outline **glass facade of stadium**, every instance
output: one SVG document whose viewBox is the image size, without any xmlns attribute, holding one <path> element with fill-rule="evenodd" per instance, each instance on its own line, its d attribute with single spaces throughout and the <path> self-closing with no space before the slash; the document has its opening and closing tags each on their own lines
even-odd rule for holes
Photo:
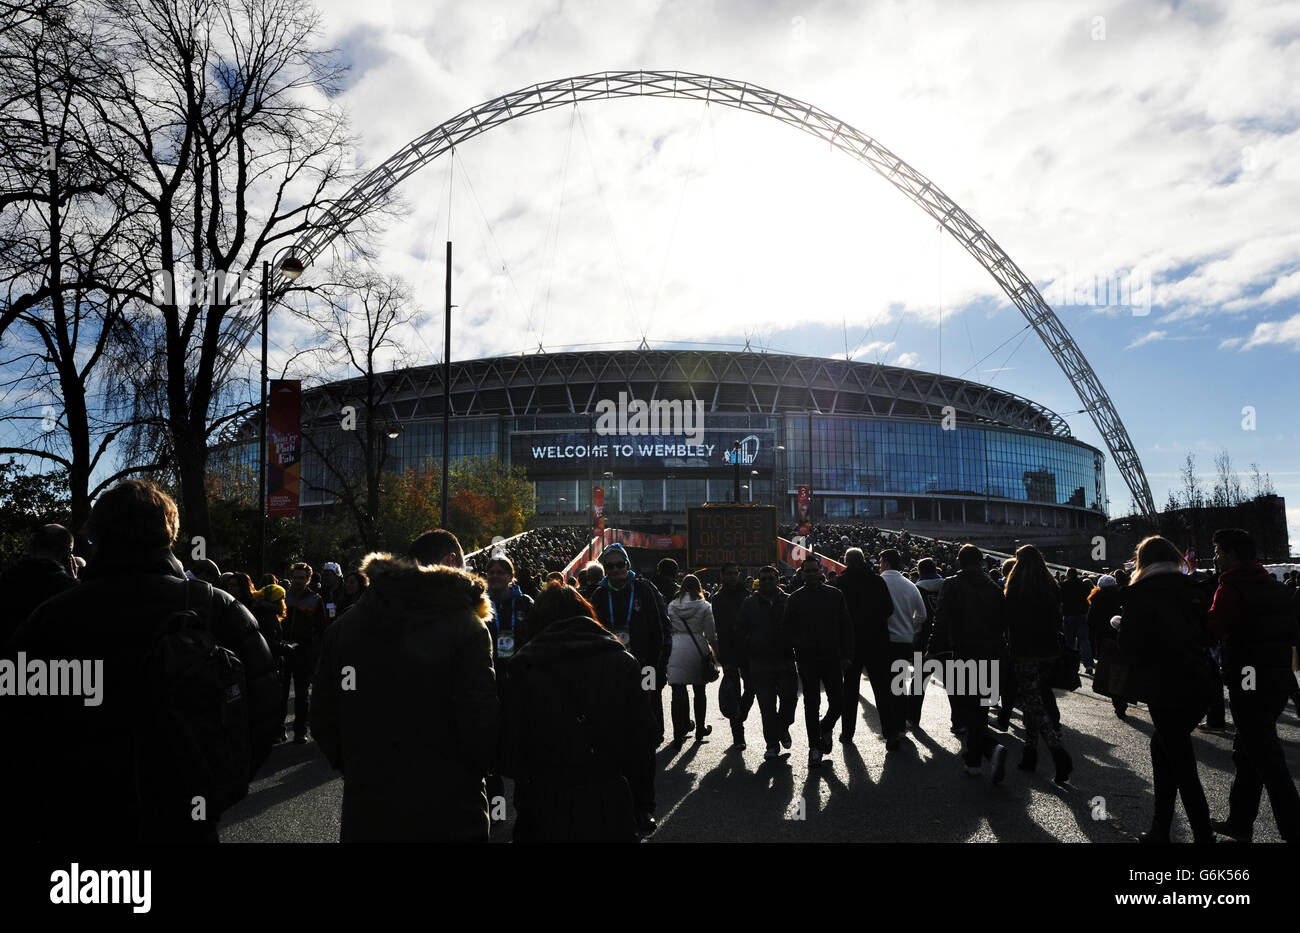
<svg viewBox="0 0 1300 933">
<path fill-rule="evenodd" d="M 733 443 L 741 442 L 741 499 L 780 506 L 783 520 L 792 518 L 799 485 L 812 486 L 814 520 L 999 525 L 1091 530 L 1102 525 L 1107 502 L 1103 455 L 1073 437 L 1059 416 L 1026 399 L 963 380 L 872 364 L 773 354 L 654 350 L 543 354 L 453 364 L 451 458 L 497 457 L 524 468 L 536 491 L 539 518 L 584 524 L 591 513 L 591 489 L 603 487 L 609 520 L 681 526 L 687 506 L 732 500 L 735 478 Z M 401 471 L 441 457 L 441 367 L 424 367 L 390 373 L 383 418 L 399 428 L 387 444 L 385 470 Z M 332 498 L 310 487 L 328 487 L 328 470 L 316 450 L 342 449 L 337 412 L 356 397 L 354 384 L 342 382 L 304 393 L 304 430 L 316 443 L 303 445 L 303 506 L 325 505 Z M 703 407 L 703 425 L 661 422 L 602 431 L 598 403 L 615 404 L 622 392 L 624 401 L 680 400 Z"/>
</svg>

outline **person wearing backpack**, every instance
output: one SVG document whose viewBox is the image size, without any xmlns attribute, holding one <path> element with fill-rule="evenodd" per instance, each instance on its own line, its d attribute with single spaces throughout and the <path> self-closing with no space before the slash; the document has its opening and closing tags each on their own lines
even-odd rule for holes
<svg viewBox="0 0 1300 933">
<path fill-rule="evenodd" d="M 1288 842 L 1300 842 L 1300 799 L 1276 731 L 1276 722 L 1296 686 L 1292 670 L 1292 651 L 1297 639 L 1297 608 L 1289 590 L 1257 561 L 1254 538 L 1243 529 L 1218 529 L 1213 536 L 1215 567 L 1221 573 L 1209 614 L 1210 633 L 1221 640 L 1221 654 L 1236 733 L 1233 744 L 1234 778 L 1230 793 L 1228 817 L 1213 824 L 1216 831 L 1240 841 L 1250 841 L 1263 790 L 1267 790 L 1280 835 Z"/>
<path fill-rule="evenodd" d="M 201 581 L 189 581 L 172 551 L 180 521 L 174 500 L 150 481 L 124 480 L 98 497 L 86 530 L 94 550 L 78 586 L 42 604 L 18 630 L 11 645 L 30 665 L 61 658 L 103 663 L 94 696 L 86 695 L 10 697 L 17 731 L 7 749 L 7 759 L 24 763 L 14 776 L 21 786 L 4 804 L 14 812 L 0 819 L 11 839 L 71 846 L 217 842 L 220 811 L 248 791 L 246 785 L 268 757 L 277 731 L 278 693 L 274 660 L 252 616 L 237 600 Z"/>
</svg>

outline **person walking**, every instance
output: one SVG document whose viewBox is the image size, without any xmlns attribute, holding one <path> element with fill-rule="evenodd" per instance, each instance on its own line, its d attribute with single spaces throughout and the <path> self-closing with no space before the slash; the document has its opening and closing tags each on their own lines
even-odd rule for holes
<svg viewBox="0 0 1300 933">
<path fill-rule="evenodd" d="M 841 743 L 852 742 L 855 734 L 860 700 L 861 678 L 865 670 L 871 686 L 881 724 L 882 736 L 889 740 L 885 727 L 886 711 L 882 694 L 888 694 L 890 653 L 889 619 L 894 609 L 889 587 L 869 564 L 861 547 L 850 547 L 844 553 L 845 570 L 835 584 L 844 595 L 853 628 L 853 658 L 844 673 L 843 706 L 841 720 Z"/>
<path fill-rule="evenodd" d="M 732 734 L 733 748 L 745 749 L 745 722 L 755 701 L 755 691 L 750 679 L 748 658 L 739 625 L 739 617 L 742 604 L 751 594 L 741 581 L 739 567 L 733 563 L 723 563 L 722 568 L 722 586 L 710 600 L 717 634 L 717 658 L 723 669 L 725 678 L 739 679 L 740 683 L 738 707 L 729 719 Z"/>
<path fill-rule="evenodd" d="M 843 695 L 843 673 L 851 663 L 854 651 L 853 629 L 843 592 L 825 584 L 820 558 L 809 557 L 802 563 L 801 574 L 804 585 L 788 598 L 782 623 L 795 650 L 804 699 L 805 723 L 808 737 L 810 766 L 817 767 L 833 748 L 833 726 L 839 720 Z M 828 711 L 819 719 L 821 689 L 825 687 Z"/>
<path fill-rule="evenodd" d="M 1088 587 L 1080 578 L 1078 570 L 1072 566 L 1066 573 L 1065 580 L 1060 583 L 1060 590 L 1064 632 L 1067 646 L 1077 649 L 1086 674 L 1092 676 L 1094 672 L 1093 650 L 1090 638 L 1088 622 Z"/>
<path fill-rule="evenodd" d="M 917 586 L 902 574 L 903 560 L 897 549 L 889 548 L 879 552 L 880 577 L 889 589 L 893 610 L 887 620 L 888 638 L 888 679 L 872 685 L 881 713 L 882 730 L 887 751 L 898 750 L 905 735 L 907 701 L 911 695 L 913 679 L 911 669 L 914 640 L 926 617 L 925 602 Z M 903 691 L 895 693 L 893 685 L 904 674 Z"/>
<path fill-rule="evenodd" d="M 487 620 L 491 614 L 483 580 L 463 570 L 463 551 L 452 533 L 439 529 L 414 541 L 406 556 L 372 552 L 360 565 L 372 583 L 352 610 L 325 631 L 313 684 L 312 731 L 326 760 L 344 776 L 340 842 L 442 842 L 487 841 L 491 818 L 483 777 L 493 769 L 498 745 L 499 707 Z"/>
<path fill-rule="evenodd" d="M 1060 732 L 1044 703 L 1043 691 L 1050 688 L 1050 677 L 1059 657 L 1062 634 L 1059 586 L 1047 566 L 1040 551 L 1034 545 L 1023 545 L 1016 551 L 1015 562 L 1006 579 L 1004 604 L 1008 625 L 1008 642 L 1017 684 L 1017 701 L 1024 713 L 1025 745 L 1019 769 L 1032 772 L 1037 768 L 1038 742 L 1041 735 L 1049 749 L 1056 766 L 1055 783 L 1066 784 L 1074 764 L 1063 744 Z"/>
<path fill-rule="evenodd" d="M 715 659 L 717 636 L 712 608 L 709 602 L 703 598 L 700 581 L 694 574 L 686 574 L 681 587 L 667 607 L 667 614 L 673 633 L 671 654 L 668 662 L 667 681 L 671 688 L 671 713 L 674 744 L 680 746 L 694 728 L 696 742 L 701 742 L 712 732 L 712 727 L 706 724 L 707 708 L 706 686 L 711 681 L 710 668 L 717 663 Z M 690 705 L 687 692 L 688 685 L 693 689 L 695 720 L 690 721 Z"/>
<path fill-rule="evenodd" d="M 294 695 L 294 744 L 307 743 L 310 705 L 309 692 L 312 677 L 318 663 L 321 638 L 329 622 L 326 606 L 321 596 L 309 588 L 313 575 L 310 565 L 299 562 L 291 567 L 290 577 L 291 585 L 285 597 L 287 615 L 282 627 L 288 642 L 288 652 L 285 659 L 285 674 L 282 687 L 282 711 L 286 714 L 291 687 Z"/>
<path fill-rule="evenodd" d="M 514 779 L 516 817 L 513 834 L 516 842 L 631 842 L 653 830 L 654 755 L 651 743 L 655 727 L 648 692 L 642 689 L 640 666 L 617 638 L 595 620 L 594 608 L 573 588 L 551 583 L 540 595 L 529 616 L 530 637 L 511 660 L 511 675 L 502 695 L 502 772 Z"/>
<path fill-rule="evenodd" d="M 1122 587 L 1118 575 L 1105 574 L 1098 578 L 1097 585 L 1089 594 L 1088 627 L 1090 631 L 1091 643 L 1098 659 L 1098 665 L 1093 672 L 1099 676 L 1104 670 L 1108 677 L 1119 654 L 1117 634 L 1110 624 L 1110 620 L 1122 610 Z M 1094 680 L 1094 688 L 1112 692 L 1112 706 L 1118 719 L 1125 720 L 1129 703 L 1121 690 L 1115 690 L 1109 685 L 1099 684 Z"/>
<path fill-rule="evenodd" d="M 935 612 L 944 580 L 933 557 L 922 557 L 917 564 L 918 577 L 916 585 L 925 603 L 926 616 L 914 642 L 914 654 L 926 655 L 934 627 Z M 908 696 L 905 705 L 905 713 L 908 726 L 912 728 L 920 727 L 924 699 L 928 678 L 922 678 L 921 690 Z M 959 724 L 950 703 L 950 728 L 956 735 Z"/>
<path fill-rule="evenodd" d="M 958 573 L 946 579 L 940 593 L 929 654 L 937 658 L 945 657 L 963 665 L 1000 664 L 1004 649 L 1005 620 L 1002 590 L 983 569 L 983 554 L 975 545 L 965 544 L 958 551 Z M 946 684 L 952 706 L 964 732 L 963 759 L 967 776 L 980 775 L 984 758 L 992 761 L 991 780 L 997 785 L 1005 776 L 1006 747 L 991 740 L 987 724 L 988 714 L 977 691 L 968 685 L 971 678 L 966 678 L 967 688 L 959 691 L 956 684 Z"/>
<path fill-rule="evenodd" d="M 1214 843 L 1208 803 L 1199 776 L 1190 734 L 1205 714 L 1215 682 L 1208 669 L 1204 650 L 1208 637 L 1208 604 L 1200 586 L 1183 572 L 1186 562 L 1176 545 L 1161 536 L 1150 536 L 1137 545 L 1133 577 L 1125 590 L 1117 643 L 1130 668 L 1125 687 L 1126 695 L 1148 704 L 1153 726 L 1150 748 L 1153 778 L 1154 812 L 1150 828 L 1139 836 L 1142 843 L 1169 843 L 1175 806 L 1180 795 L 1196 843 Z"/>
<path fill-rule="evenodd" d="M 780 758 L 780 747 L 792 748 L 790 729 L 794 721 L 798 690 L 797 675 L 793 649 L 783 619 L 788 596 L 779 586 L 779 571 L 773 566 L 765 566 L 759 570 L 757 592 L 747 597 L 741 607 L 739 625 L 762 721 L 766 761 Z"/>
<path fill-rule="evenodd" d="M 15 843 L 42 842 L 75 851 L 133 844 L 217 843 L 221 808 L 235 801 L 269 756 L 277 729 L 278 700 L 274 660 L 252 616 L 235 598 L 201 581 L 189 580 L 172 551 L 181 524 L 173 499 L 150 481 L 123 480 L 98 497 L 86 528 L 94 549 L 80 582 L 37 607 L 15 633 L 10 647 L 25 654 L 28 663 L 95 658 L 95 668 L 80 680 L 84 690 L 93 676 L 98 703 L 88 696 L 30 696 L 0 698 L 0 714 L 11 715 L 17 732 L 8 738 L 5 769 L 18 785 L 0 801 L 6 839 Z M 198 700 L 215 694 L 224 701 L 216 706 Z"/>
<path fill-rule="evenodd" d="M 1267 790 L 1278 832 L 1286 842 L 1300 842 L 1300 799 L 1276 731 L 1276 723 L 1295 688 L 1292 660 L 1297 638 L 1296 603 L 1287 587 L 1272 576 L 1256 557 L 1255 541 L 1246 530 L 1221 528 L 1213 534 L 1215 566 L 1221 575 L 1208 616 L 1211 635 L 1221 640 L 1224 673 L 1236 732 L 1233 744 L 1234 775 L 1226 818 L 1213 824 L 1216 830 L 1238 841 L 1250 841 L 1263 792 Z"/>
</svg>

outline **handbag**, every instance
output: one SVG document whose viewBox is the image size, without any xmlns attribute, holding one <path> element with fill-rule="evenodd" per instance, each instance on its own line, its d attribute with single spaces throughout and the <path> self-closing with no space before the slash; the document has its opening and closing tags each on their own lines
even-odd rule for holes
<svg viewBox="0 0 1300 933">
<path fill-rule="evenodd" d="M 1120 655 L 1118 644 L 1112 640 L 1101 642 L 1100 651 L 1094 671 L 1092 690 L 1099 695 L 1115 699 L 1123 699 L 1129 672 L 1129 665 Z"/>
<path fill-rule="evenodd" d="M 1066 646 L 1064 634 L 1060 633 L 1058 637 L 1060 648 L 1056 663 L 1053 668 L 1049 686 L 1053 689 L 1072 691 L 1081 688 L 1081 681 L 1078 671 L 1080 660 L 1079 650 Z"/>
<path fill-rule="evenodd" d="M 723 716 L 730 720 L 738 718 L 742 694 L 742 688 L 740 672 L 736 667 L 725 670 L 719 690 L 719 709 Z"/>
<path fill-rule="evenodd" d="M 713 654 L 711 648 L 706 652 L 700 645 L 690 627 L 689 622 L 683 619 L 683 624 L 704 664 L 706 675 L 706 683 L 711 683 L 717 680 L 721 673 L 721 668 Z"/>
</svg>

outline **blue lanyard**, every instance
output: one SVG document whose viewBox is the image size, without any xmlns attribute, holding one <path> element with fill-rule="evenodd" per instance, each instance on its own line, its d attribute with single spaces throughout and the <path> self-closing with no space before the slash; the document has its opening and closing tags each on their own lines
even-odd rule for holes
<svg viewBox="0 0 1300 933">
<path fill-rule="evenodd" d="M 625 624 L 630 630 L 630 623 L 632 616 L 633 605 L 635 601 L 634 582 L 635 574 L 629 571 L 628 589 L 629 591 L 629 600 L 626 620 Z M 613 625 L 614 613 L 614 606 L 612 596 L 613 588 L 608 585 L 606 586 L 609 605 L 609 617 Z"/>
</svg>

